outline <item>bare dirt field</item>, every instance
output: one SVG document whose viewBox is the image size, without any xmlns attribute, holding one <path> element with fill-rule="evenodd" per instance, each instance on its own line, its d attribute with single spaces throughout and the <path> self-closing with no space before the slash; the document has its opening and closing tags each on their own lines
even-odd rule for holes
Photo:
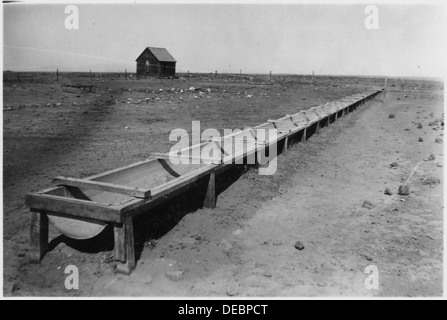
<svg viewBox="0 0 447 320">
<path fill-rule="evenodd" d="M 197 195 L 200 186 L 138 218 L 136 222 L 137 269 L 129 276 L 114 273 L 113 236 L 109 228 L 92 240 L 76 241 L 61 236 L 51 227 L 51 249 L 40 264 L 29 264 L 29 213 L 24 204 L 24 194 L 50 186 L 52 176 L 84 177 L 148 158 L 149 152 L 167 152 L 173 143 L 167 139 L 174 128 L 190 129 L 192 120 L 201 120 L 201 128 L 231 129 L 254 125 L 385 84 L 383 79 L 347 77 L 317 77 L 313 83 L 310 76 L 281 76 L 197 75 L 170 80 L 166 79 L 126 80 L 114 74 L 94 76 L 95 93 L 69 93 L 61 90 L 61 83 L 89 83 L 88 75 L 63 74 L 57 83 L 52 74 L 33 74 L 18 76 L 7 74 L 3 86 L 3 259 L 5 296 L 179 296 L 194 297 L 371 296 L 439 296 L 443 294 L 443 97 L 443 83 L 428 80 L 388 79 L 388 92 L 325 128 L 304 143 L 297 143 L 285 154 L 278 156 L 278 172 L 272 176 L 259 176 L 254 168 L 237 167 L 218 177 L 217 209 L 203 209 Z M 80 290 L 67 290 L 64 285 L 66 265 L 77 265 L 80 275 Z M 378 291 L 365 289 L 365 267 L 370 265 L 378 267 L 380 283 Z M 410 178 L 410 194 L 400 196 L 397 188 Z M 294 246 L 298 240 L 305 248 L 298 251 Z"/>
</svg>

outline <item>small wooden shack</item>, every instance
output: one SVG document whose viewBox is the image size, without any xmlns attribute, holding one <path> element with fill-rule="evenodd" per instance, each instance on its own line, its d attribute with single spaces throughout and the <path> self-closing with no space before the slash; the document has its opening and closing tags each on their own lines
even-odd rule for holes
<svg viewBox="0 0 447 320">
<path fill-rule="evenodd" d="M 176 61 L 168 51 L 164 48 L 147 47 L 139 56 L 136 60 L 137 65 L 136 72 L 137 78 L 150 76 L 167 77 L 175 77 L 175 73 Z"/>
</svg>

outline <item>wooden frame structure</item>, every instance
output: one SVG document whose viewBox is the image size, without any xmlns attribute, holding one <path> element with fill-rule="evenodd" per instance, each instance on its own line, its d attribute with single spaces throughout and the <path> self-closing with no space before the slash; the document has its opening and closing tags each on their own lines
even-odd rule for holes
<svg viewBox="0 0 447 320">
<path fill-rule="evenodd" d="M 317 133 L 321 126 L 328 125 L 382 92 L 382 90 L 372 90 L 353 95 L 345 98 L 274 120 L 269 120 L 265 123 L 219 139 L 210 139 L 188 148 L 190 152 L 195 148 L 201 149 L 212 142 L 222 148 L 224 140 L 240 141 L 244 148 L 233 153 L 223 152 L 221 158 L 209 157 L 207 164 L 201 163 L 196 165 L 180 166 L 167 166 L 167 161 L 173 155 L 169 154 L 153 153 L 149 159 L 82 179 L 55 177 L 54 182 L 59 186 L 27 194 L 25 202 L 30 207 L 31 217 L 30 237 L 32 262 L 40 262 L 48 249 L 48 221 L 60 217 L 73 222 L 81 221 L 98 225 L 112 225 L 114 229 L 114 258 L 121 263 L 117 267 L 118 271 L 128 274 L 136 267 L 133 228 L 133 219 L 136 215 L 147 212 L 152 208 L 182 192 L 188 186 L 200 179 L 208 177 L 206 194 L 203 205 L 208 208 L 215 208 L 216 204 L 215 177 L 223 171 L 231 167 L 236 160 L 245 158 L 257 150 L 245 146 L 251 143 L 257 148 L 268 148 L 274 144 L 284 143 L 281 152 L 286 152 L 291 140 L 306 141 L 311 127 Z M 255 133 L 255 129 L 277 129 L 278 133 L 275 139 L 259 140 Z M 198 160 L 192 156 L 185 157 L 176 155 L 180 159 Z M 169 174 L 160 174 L 162 170 L 167 170 Z M 147 176 L 152 179 L 149 184 Z"/>
</svg>

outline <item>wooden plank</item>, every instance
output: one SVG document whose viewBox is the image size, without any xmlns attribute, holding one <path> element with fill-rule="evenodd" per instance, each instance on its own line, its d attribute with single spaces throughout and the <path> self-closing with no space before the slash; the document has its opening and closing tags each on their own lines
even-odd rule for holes
<svg viewBox="0 0 447 320">
<path fill-rule="evenodd" d="M 138 167 L 147 165 L 150 161 L 155 161 L 155 159 L 148 159 L 141 161 L 125 166 L 110 170 L 91 176 L 84 178 L 90 180 L 95 180 L 102 177 L 107 176 L 124 173 L 129 170 L 133 169 L 137 169 Z"/>
<path fill-rule="evenodd" d="M 122 224 L 114 226 L 114 254 L 115 260 L 122 262 L 126 262 L 125 241 L 125 234 L 124 225 Z"/>
<path fill-rule="evenodd" d="M 121 208 L 119 207 L 103 205 L 92 201 L 82 200 L 73 198 L 44 194 L 34 193 L 26 194 L 25 201 L 26 205 L 33 209 L 38 210 L 52 211 L 57 213 L 82 217 L 89 218 L 106 222 L 114 222 L 121 223 Z"/>
<path fill-rule="evenodd" d="M 31 209 L 30 239 L 30 248 L 31 246 L 30 255 L 30 259 L 32 263 L 40 263 L 40 262 L 47 251 L 48 245 L 48 218 L 45 212 L 40 210 Z"/>
<path fill-rule="evenodd" d="M 203 140 L 201 141 L 214 142 L 222 142 L 222 140 L 226 140 L 239 141 L 246 143 L 253 143 L 263 145 L 267 144 L 266 143 L 265 141 L 253 140 L 239 138 L 227 137 L 223 137 L 221 138 L 215 138 L 207 140 Z"/>
<path fill-rule="evenodd" d="M 97 181 L 82 179 L 71 178 L 59 176 L 54 178 L 53 177 L 53 181 L 59 185 L 71 186 L 74 187 L 91 189 L 127 195 L 142 198 L 149 198 L 151 194 L 150 190 L 140 189 L 142 188 L 120 185 Z"/>
<path fill-rule="evenodd" d="M 216 207 L 216 203 L 215 184 L 215 172 L 211 172 L 209 176 L 209 180 L 208 182 L 207 189 L 204 201 L 204 207 L 213 209 Z"/>
<path fill-rule="evenodd" d="M 167 160 L 171 159 L 171 157 L 182 159 L 196 160 L 205 161 L 210 161 L 214 164 L 218 164 L 222 163 L 222 158 L 218 158 L 202 157 L 203 156 L 197 157 L 187 155 L 175 154 L 157 153 L 152 153 L 151 152 L 150 157 L 158 159 L 167 159 Z"/>
<path fill-rule="evenodd" d="M 159 197 L 178 189 L 182 188 L 191 183 L 196 181 L 206 175 L 213 170 L 213 167 L 207 166 L 176 178 L 169 181 L 161 185 L 151 189 L 153 197 Z"/>
</svg>

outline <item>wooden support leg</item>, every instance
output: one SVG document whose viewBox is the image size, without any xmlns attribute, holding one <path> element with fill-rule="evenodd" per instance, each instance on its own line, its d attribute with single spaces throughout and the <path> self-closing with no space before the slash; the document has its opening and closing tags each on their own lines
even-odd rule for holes
<svg viewBox="0 0 447 320">
<path fill-rule="evenodd" d="M 125 241 L 125 235 L 124 226 L 123 224 L 119 226 L 114 226 L 114 256 L 117 261 L 125 263 L 126 262 Z"/>
<path fill-rule="evenodd" d="M 287 153 L 288 145 L 288 136 L 286 136 L 284 141 L 283 152 L 281 153 L 285 154 Z"/>
<path fill-rule="evenodd" d="M 211 172 L 209 176 L 209 180 L 205 197 L 204 202 L 204 207 L 214 209 L 216 206 L 215 184 L 215 172 Z"/>
<path fill-rule="evenodd" d="M 31 209 L 31 224 L 30 228 L 31 260 L 32 263 L 40 263 L 47 250 L 48 244 L 48 217 L 44 211 L 35 210 Z"/>
<path fill-rule="evenodd" d="M 319 120 L 316 124 L 316 127 L 315 134 L 318 134 L 320 130 L 320 123 Z"/>
<path fill-rule="evenodd" d="M 303 131 L 303 136 L 302 134 L 301 142 L 305 142 L 307 138 L 306 137 L 307 129 L 306 127 Z"/>
<path fill-rule="evenodd" d="M 125 220 L 123 227 L 124 238 L 125 258 L 126 262 L 123 264 L 118 264 L 116 271 L 122 273 L 129 275 L 134 270 L 136 266 L 135 251 L 134 241 L 133 224 L 133 219 L 131 215 L 126 215 Z"/>
</svg>

